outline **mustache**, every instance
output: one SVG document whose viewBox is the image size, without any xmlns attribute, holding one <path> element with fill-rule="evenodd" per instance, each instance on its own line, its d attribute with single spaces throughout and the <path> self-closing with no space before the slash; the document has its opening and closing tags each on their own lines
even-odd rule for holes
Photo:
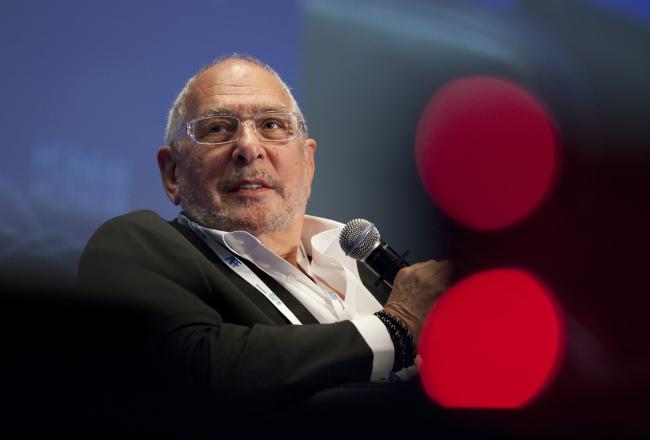
<svg viewBox="0 0 650 440">
<path fill-rule="evenodd" d="M 284 185 L 279 179 L 273 176 L 270 172 L 263 170 L 238 170 L 223 179 L 218 183 L 217 188 L 220 192 L 229 192 L 238 186 L 239 182 L 243 180 L 259 180 L 263 181 L 264 185 L 276 190 L 280 195 L 284 195 L 285 190 Z"/>
</svg>

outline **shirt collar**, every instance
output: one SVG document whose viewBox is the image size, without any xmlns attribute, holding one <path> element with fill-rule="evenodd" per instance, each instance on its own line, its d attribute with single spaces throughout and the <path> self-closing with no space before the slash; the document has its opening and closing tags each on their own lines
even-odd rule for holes
<svg viewBox="0 0 650 440">
<path fill-rule="evenodd" d="M 202 230 L 211 236 L 219 243 L 224 245 L 236 254 L 248 254 L 254 249 L 259 246 L 265 247 L 255 236 L 246 231 L 236 231 L 228 232 L 210 228 L 200 225 Z M 301 245 L 307 256 L 313 255 L 312 240 L 314 236 L 324 232 L 343 227 L 342 223 L 332 220 L 320 217 L 305 214 L 301 236 Z M 297 256 L 298 261 L 303 265 L 308 264 L 302 256 L 299 248 Z M 179 215 L 185 215 L 182 211 Z"/>
</svg>

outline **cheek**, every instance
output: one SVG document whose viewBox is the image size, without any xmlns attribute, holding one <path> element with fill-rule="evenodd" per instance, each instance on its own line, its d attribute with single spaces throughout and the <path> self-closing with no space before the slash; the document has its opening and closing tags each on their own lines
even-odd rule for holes
<svg viewBox="0 0 650 440">
<path fill-rule="evenodd" d="M 276 163 L 283 164 L 286 169 L 291 171 L 292 174 L 297 175 L 302 175 L 304 171 L 307 167 L 307 157 L 302 149 L 298 146 L 293 146 L 293 149 L 291 146 L 289 151 L 284 151 L 285 154 L 278 156 Z"/>
<path fill-rule="evenodd" d="M 281 178 L 286 184 L 292 188 L 298 188 L 304 185 L 304 181 L 309 179 L 307 165 L 303 156 L 296 156 L 285 162 L 283 168 L 277 168 Z"/>
<path fill-rule="evenodd" d="M 199 187 L 203 189 L 210 189 L 215 187 L 217 182 L 224 175 L 225 165 L 224 155 L 214 151 L 210 151 L 205 154 L 192 156 L 187 164 L 186 171 L 189 180 L 194 184 L 195 188 Z"/>
</svg>

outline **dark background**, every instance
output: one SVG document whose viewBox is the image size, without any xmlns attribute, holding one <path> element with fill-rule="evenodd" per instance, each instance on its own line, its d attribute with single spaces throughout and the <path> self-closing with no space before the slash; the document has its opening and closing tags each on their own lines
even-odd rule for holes
<svg viewBox="0 0 650 440">
<path fill-rule="evenodd" d="M 6 378 L 23 407 L 6 398 L 4 403 L 23 416 L 45 394 L 38 389 L 66 372 L 67 350 L 80 348 L 61 324 L 87 306 L 73 291 L 75 267 L 84 242 L 105 219 L 131 210 L 147 208 L 171 219 L 177 211 L 163 195 L 154 156 L 161 142 L 168 108 L 187 78 L 215 57 L 236 52 L 253 55 L 272 65 L 293 89 L 307 119 L 311 135 L 318 140 L 316 179 L 308 212 L 344 221 L 358 216 L 372 220 L 392 246 L 411 251 L 410 261 L 452 256 L 463 275 L 491 268 L 513 266 L 532 271 L 548 284 L 567 315 L 568 335 L 567 356 L 555 382 L 533 406 L 521 412 L 450 412 L 445 415 L 480 430 L 497 433 L 570 433 L 576 431 L 634 434 L 648 432 L 650 377 L 647 269 L 650 177 L 650 5 L 644 1 L 587 0 L 581 1 L 354 1 L 330 0 L 255 2 L 197 1 L 146 1 L 134 2 L 4 1 L 0 20 L 2 154 L 0 188 L 3 213 L 0 223 L 0 257 L 7 302 L 3 336 L 12 374 L 30 373 Z M 553 192 L 535 212 L 510 228 L 489 232 L 472 231 L 446 218 L 427 197 L 419 181 L 414 156 L 415 129 L 423 107 L 436 90 L 450 80 L 471 75 L 488 75 L 510 80 L 535 93 L 549 109 L 557 124 L 564 161 Z M 66 399 L 64 384 L 47 395 Z M 35 420 L 45 411 L 34 410 Z"/>
</svg>

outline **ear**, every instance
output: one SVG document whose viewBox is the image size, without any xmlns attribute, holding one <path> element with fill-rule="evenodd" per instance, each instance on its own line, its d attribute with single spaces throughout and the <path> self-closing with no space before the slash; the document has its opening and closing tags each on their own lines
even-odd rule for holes
<svg viewBox="0 0 650 440">
<path fill-rule="evenodd" d="M 176 155 L 170 146 L 165 145 L 160 147 L 157 153 L 157 160 L 164 190 L 171 202 L 177 205 L 181 202 L 180 192 L 178 180 L 176 175 L 177 165 L 177 159 Z"/>
<path fill-rule="evenodd" d="M 305 152 L 304 152 L 308 170 L 309 175 L 310 187 L 315 173 L 315 166 L 314 155 L 317 147 L 317 143 L 315 139 L 309 138 L 305 141 L 304 146 Z"/>
</svg>

